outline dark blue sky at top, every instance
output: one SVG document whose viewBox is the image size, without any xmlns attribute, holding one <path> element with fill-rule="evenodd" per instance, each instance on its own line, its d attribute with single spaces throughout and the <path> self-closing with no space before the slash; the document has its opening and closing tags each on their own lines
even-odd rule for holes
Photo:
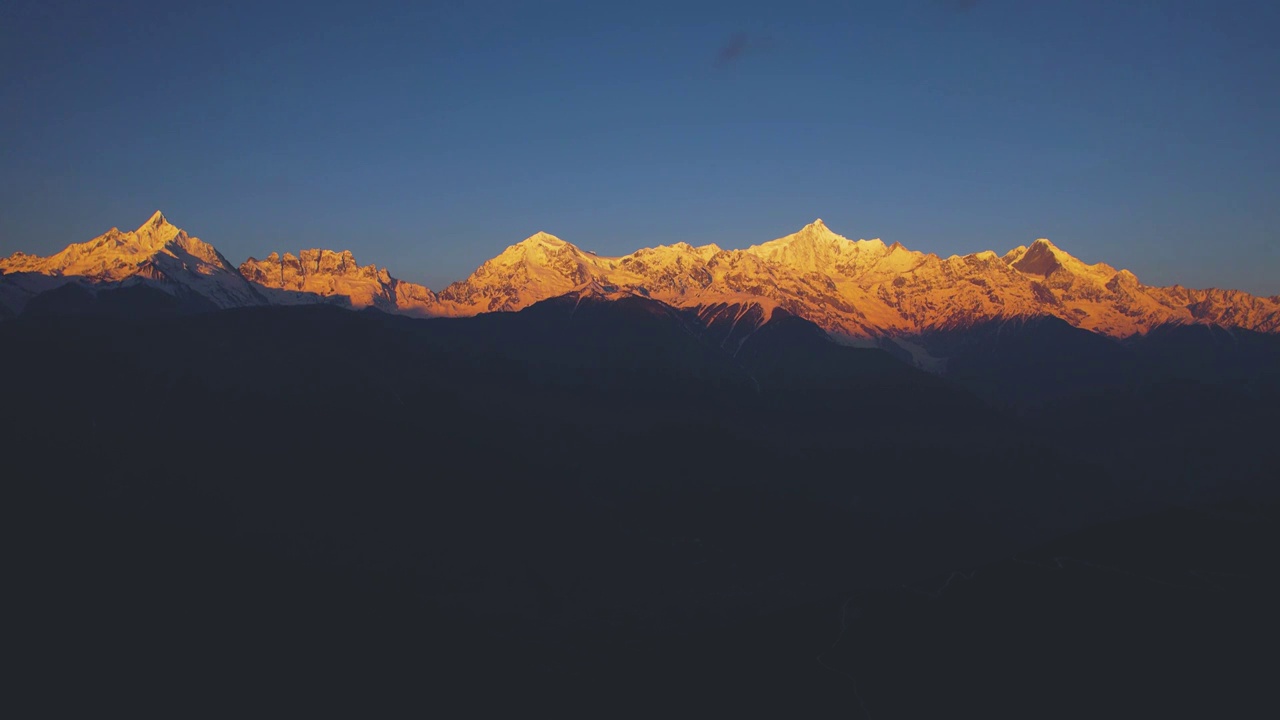
<svg viewBox="0 0 1280 720">
<path fill-rule="evenodd" d="M 475 0 L 338 3 L 33 2 L 9 0 L 0 13 L 0 252 L 51 252 L 116 227 L 135 228 L 154 210 L 221 249 L 230 261 L 306 247 L 346 248 L 402 277 L 438 288 L 536 230 L 544 230 L 604 255 L 680 241 L 741 247 L 790 233 L 818 216 L 846 237 L 879 237 L 943 256 L 992 248 L 999 252 L 1044 236 L 1084 260 L 1129 267 L 1148 283 L 1236 287 L 1263 294 L 1280 293 L 1280 14 L 1277 2 L 939 0 L 631 3 Z"/>
</svg>

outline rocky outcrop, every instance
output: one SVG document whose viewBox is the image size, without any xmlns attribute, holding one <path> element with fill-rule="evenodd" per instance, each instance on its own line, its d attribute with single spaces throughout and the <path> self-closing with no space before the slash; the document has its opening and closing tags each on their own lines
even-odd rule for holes
<svg viewBox="0 0 1280 720">
<path fill-rule="evenodd" d="M 304 249 L 297 256 L 287 252 L 283 256 L 274 252 L 262 260 L 250 258 L 240 265 L 239 271 L 249 281 L 265 289 L 271 302 L 278 304 L 301 304 L 311 302 L 335 302 L 355 308 L 374 307 L 388 311 L 427 315 L 436 303 L 436 295 L 425 287 L 394 279 L 386 269 L 372 265 L 360 266 L 350 251 L 337 252 L 319 249 Z"/>
</svg>

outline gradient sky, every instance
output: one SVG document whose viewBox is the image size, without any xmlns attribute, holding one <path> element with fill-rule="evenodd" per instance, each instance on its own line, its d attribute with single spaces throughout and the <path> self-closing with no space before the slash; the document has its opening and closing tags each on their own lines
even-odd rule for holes
<svg viewBox="0 0 1280 720">
<path fill-rule="evenodd" d="M 1145 283 L 1235 287 L 1266 295 L 1280 293 L 1280 6 L 1273 1 L 907 0 L 876 2 L 518 2 L 499 1 L 243 3 L 191 8 L 177 2 L 8 2 L 0 12 L 0 252 L 49 253 L 117 226 L 131 230 L 160 208 L 171 221 L 218 247 L 232 261 L 305 246 L 352 250 L 360 262 L 388 266 L 393 275 L 439 288 L 540 229 L 606 256 L 678 241 L 740 248 L 786 234 L 818 217 L 851 239 L 877 237 L 941 255 L 1012 247 L 1045 236 L 1081 259 L 1131 268 Z"/>
</svg>

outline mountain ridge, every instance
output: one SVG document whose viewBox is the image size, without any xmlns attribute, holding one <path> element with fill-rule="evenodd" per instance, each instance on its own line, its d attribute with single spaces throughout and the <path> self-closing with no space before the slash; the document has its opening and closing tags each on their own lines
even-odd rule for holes
<svg viewBox="0 0 1280 720">
<path fill-rule="evenodd" d="M 77 283 L 91 292 L 99 286 L 148 284 L 173 295 L 196 297 L 220 310 L 266 303 L 266 298 L 214 247 L 172 225 L 158 209 L 136 230 L 125 232 L 113 227 L 106 233 L 84 243 L 74 243 L 47 258 L 19 253 L 0 259 L 0 274 L 6 281 L 0 289 L 0 301 L 10 306 L 12 312 L 20 311 L 33 296 L 69 283 Z"/>
<path fill-rule="evenodd" d="M 354 308 L 372 307 L 412 315 L 429 315 L 426 309 L 436 302 L 436 294 L 423 286 L 393 278 L 386 269 L 373 265 L 359 266 L 350 250 L 338 252 L 325 249 L 312 248 L 300 250 L 299 254 L 271 252 L 263 261 L 250 256 L 237 269 L 246 279 L 268 291 L 268 300 L 274 304 L 303 304 L 315 302 L 332 302 Z"/>
<path fill-rule="evenodd" d="M 19 253 L 0 260 L 0 301 L 11 315 L 19 313 L 25 300 L 69 279 L 86 284 L 152 282 L 172 293 L 176 288 L 207 297 L 219 308 L 253 304 L 331 303 L 425 317 L 454 317 L 520 310 L 538 301 L 593 287 L 603 292 L 639 295 L 703 315 L 722 313 L 724 308 L 759 308 L 755 315 L 765 322 L 778 309 L 812 321 L 836 338 L 851 343 L 968 327 L 991 320 L 1052 316 L 1080 328 L 1119 339 L 1171 324 L 1213 324 L 1265 332 L 1280 332 L 1280 296 L 1262 297 L 1230 289 L 1145 286 L 1133 272 L 1103 263 L 1087 264 L 1043 238 L 1000 255 L 990 250 L 944 258 L 875 239 L 851 240 L 832 231 L 820 218 L 792 234 L 737 250 L 683 242 L 646 248 L 616 258 L 597 255 L 547 232 L 534 233 L 480 265 L 470 276 L 439 291 L 394 278 L 386 268 L 359 265 L 351 252 L 315 248 L 249 259 L 234 269 L 214 247 L 185 234 L 158 211 L 134 232 L 122 233 L 118 229 L 45 258 Z"/>
</svg>

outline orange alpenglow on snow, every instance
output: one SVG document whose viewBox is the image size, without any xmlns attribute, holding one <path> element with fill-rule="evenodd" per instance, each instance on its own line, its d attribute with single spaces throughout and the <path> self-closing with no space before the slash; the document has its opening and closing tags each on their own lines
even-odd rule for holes
<svg viewBox="0 0 1280 720">
<path fill-rule="evenodd" d="M 85 243 L 72 244 L 60 252 L 44 258 L 20 253 L 0 260 L 0 274 L 5 282 L 0 283 L 0 303 L 16 311 L 31 295 L 70 281 L 82 280 L 91 283 L 136 283 L 148 281 L 165 289 L 180 289 L 200 296 L 215 307 L 228 308 L 263 303 L 262 295 L 215 248 L 169 223 L 160 210 L 156 212 L 136 230 L 125 232 L 113 227 L 106 233 Z"/>
<path fill-rule="evenodd" d="M 212 247 L 186 235 L 157 214 L 134 233 L 115 231 L 45 259 L 19 254 L 0 262 L 5 278 L 82 276 L 93 281 L 119 281 L 138 275 L 172 285 L 211 277 L 221 284 L 197 283 L 194 292 L 216 292 L 216 305 L 330 302 L 421 316 L 467 316 L 487 312 L 516 311 L 542 300 L 578 290 L 640 295 L 704 314 L 734 312 L 767 319 L 778 308 L 811 320 L 838 338 L 901 336 L 1007 318 L 1057 316 L 1071 325 L 1115 337 L 1128 337 L 1168 323 L 1210 323 L 1265 332 L 1280 332 L 1280 296 L 1256 297 L 1240 291 L 1146 286 L 1130 271 L 1080 261 L 1043 238 L 1000 256 L 991 251 L 944 258 L 873 239 L 852 241 L 833 232 L 819 219 L 793 234 L 741 250 L 683 243 L 642 249 L 621 257 L 602 257 L 540 231 L 482 264 L 471 276 L 436 293 L 423 286 L 397 280 L 384 269 L 358 265 L 351 253 L 316 249 L 246 260 L 236 272 Z M 0 303 L 13 298 L 21 292 L 0 292 Z"/>
</svg>

